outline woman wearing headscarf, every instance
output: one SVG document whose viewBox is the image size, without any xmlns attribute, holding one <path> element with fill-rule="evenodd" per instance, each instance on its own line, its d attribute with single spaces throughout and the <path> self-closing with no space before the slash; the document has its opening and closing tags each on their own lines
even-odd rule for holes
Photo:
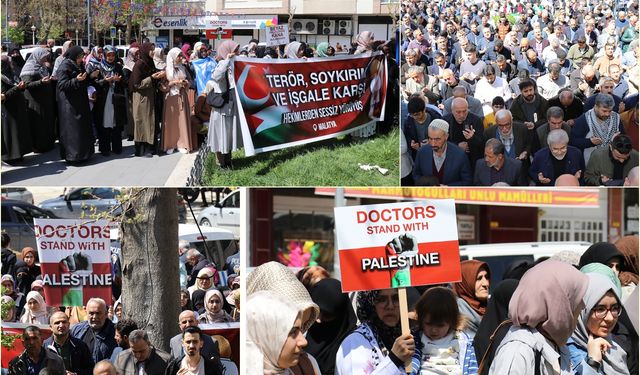
<svg viewBox="0 0 640 375">
<path fill-rule="evenodd" d="M 71 40 L 69 40 L 64 42 L 61 50 L 61 54 L 57 57 L 54 63 L 53 72 L 52 70 L 52 75 L 55 76 L 60 65 L 64 59 L 66 54 L 71 47 L 75 46 L 75 42 Z"/>
<path fill-rule="evenodd" d="M 84 53 L 81 47 L 75 46 L 69 49 L 66 59 L 61 63 L 57 73 L 58 80 L 57 85 L 57 95 L 60 135 L 60 154 L 67 162 L 80 162 L 88 159 L 94 154 L 94 138 L 92 130 L 92 119 L 87 92 L 88 76 L 84 70 L 82 64 Z"/>
<path fill-rule="evenodd" d="M 156 88 L 154 80 L 162 79 L 166 75 L 165 72 L 156 72 L 153 57 L 154 49 L 152 43 L 143 43 L 139 51 L 139 60 L 135 62 L 129 83 L 129 91 L 133 93 L 132 97 L 134 126 L 135 155 L 140 156 L 153 152 L 153 147 L 157 134 L 155 134 L 155 94 Z"/>
<path fill-rule="evenodd" d="M 28 325 L 37 324 L 49 325 L 49 317 L 47 311 L 47 307 L 43 298 L 38 292 L 32 291 L 27 294 L 26 300 L 26 304 L 24 308 L 24 312 L 20 320 L 21 323 L 30 324 Z"/>
<path fill-rule="evenodd" d="M 188 61 L 191 62 L 192 62 L 201 58 L 200 51 L 203 46 L 205 46 L 204 43 L 200 42 L 196 42 L 194 45 L 193 51 L 190 55 Z"/>
<path fill-rule="evenodd" d="M 218 63 L 213 73 L 212 79 L 214 92 L 219 93 L 227 93 L 228 99 L 220 109 L 213 106 L 209 123 L 208 144 L 212 152 L 216 152 L 216 160 L 218 165 L 222 168 L 232 168 L 232 157 L 231 152 L 236 149 L 241 145 L 241 134 L 239 130 L 238 111 L 235 101 L 234 93 L 235 85 L 233 74 L 233 65 L 230 60 L 238 54 L 239 44 L 230 40 L 226 40 L 218 47 L 216 59 Z"/>
<path fill-rule="evenodd" d="M 91 52 L 85 59 L 85 70 L 88 72 L 92 72 L 99 69 L 102 61 L 104 57 L 104 51 L 102 47 L 98 46 L 94 46 L 91 51 Z"/>
<path fill-rule="evenodd" d="M 195 284 L 191 286 L 187 289 L 193 299 L 193 293 L 198 290 L 201 290 L 206 292 L 215 287 L 213 284 L 213 280 L 214 274 L 212 270 L 208 267 L 205 267 L 200 270 L 197 275 L 196 279 Z"/>
<path fill-rule="evenodd" d="M 48 69 L 50 51 L 42 47 L 37 47 L 27 60 L 20 74 L 20 79 L 25 82 L 26 88 L 24 95 L 27 106 L 28 122 L 31 131 L 33 151 L 40 153 L 46 152 L 54 149 L 55 139 L 55 98 L 53 95 L 55 84 L 55 79 L 50 76 Z"/>
<path fill-rule="evenodd" d="M 122 142 L 121 133 L 126 121 L 125 83 L 122 79 L 123 74 L 122 69 L 122 65 L 116 61 L 117 53 L 116 49 L 110 45 L 106 45 L 104 49 L 103 59 L 97 67 L 100 72 L 100 78 L 94 81 L 97 97 L 93 110 L 93 121 L 97 129 L 99 141 L 99 151 L 105 156 L 109 156 L 111 152 L 118 154 L 122 153 Z"/>
<path fill-rule="evenodd" d="M 336 356 L 336 374 L 357 374 L 371 372 L 383 374 L 405 374 L 405 365 L 411 358 L 415 351 L 415 344 L 413 336 L 401 334 L 398 291 L 394 289 L 359 292 L 357 296 L 357 316 L 361 323 L 357 328 L 342 341 Z"/>
<path fill-rule="evenodd" d="M 619 275 L 620 270 L 624 267 L 624 257 L 616 247 L 614 244 L 606 242 L 599 242 L 590 246 L 583 254 L 580 259 L 579 268 L 581 268 L 590 263 L 600 263 L 612 268 L 616 275 Z"/>
<path fill-rule="evenodd" d="M 127 52 L 123 67 L 123 79 L 125 84 L 127 88 L 126 92 L 127 96 L 127 121 L 125 129 L 125 133 L 126 133 L 129 141 L 132 141 L 134 138 L 134 129 L 133 108 L 133 104 L 132 100 L 133 98 L 132 91 L 130 91 L 130 87 L 129 83 L 131 76 L 135 63 L 139 58 L 139 49 L 136 47 L 131 47 Z M 164 67 L 161 69 L 164 70 Z"/>
<path fill-rule="evenodd" d="M 320 374 L 316 363 L 310 360 L 304 351 L 307 341 L 304 336 L 304 324 L 303 311 L 300 307 L 284 297 L 271 291 L 259 291 L 248 296 L 246 312 L 247 324 L 247 336 L 246 351 L 242 354 L 248 358 L 247 374 L 280 374 L 291 375 L 295 374 L 312 375 Z"/>
<path fill-rule="evenodd" d="M 539 357 L 540 375 L 561 374 L 572 374 L 570 355 L 566 347 L 566 343 L 576 327 L 576 318 L 584 307 L 583 298 L 589 286 L 590 279 L 570 265 L 562 262 L 547 260 L 530 269 L 522 278 L 509 304 L 509 315 L 514 324 L 498 347 L 495 357 L 491 365 L 489 375 L 514 374 L 534 375 L 536 372 L 535 365 Z M 596 374 L 596 371 L 586 365 L 584 374 Z"/>
<path fill-rule="evenodd" d="M 205 300 L 205 313 L 199 316 L 199 322 L 209 324 L 218 323 L 233 322 L 233 319 L 223 308 L 225 300 L 222 293 L 217 289 L 214 288 L 206 292 L 204 302 Z"/>
<path fill-rule="evenodd" d="M 372 54 L 373 52 L 374 33 L 370 31 L 363 31 L 356 37 L 357 47 L 353 55 L 364 54 Z M 358 138 L 366 138 L 374 135 L 376 131 L 376 121 L 370 121 L 369 123 L 351 133 L 352 136 Z"/>
<path fill-rule="evenodd" d="M 626 362 L 626 352 L 611 338 L 611 332 L 616 323 L 623 308 L 619 296 L 619 289 L 612 283 L 611 278 L 615 278 L 612 271 L 612 277 L 608 277 L 598 273 L 586 273 L 590 280 L 588 289 L 583 299 L 585 306 L 578 319 L 577 325 L 567 345 L 571 354 L 571 362 L 576 373 L 583 374 L 586 365 L 604 375 L 615 374 L 629 374 Z"/>
<path fill-rule="evenodd" d="M 639 235 L 633 236 L 625 236 L 618 240 L 615 244 L 616 247 L 624 257 L 624 267 L 618 276 L 622 285 L 622 293 L 621 298 L 624 302 L 636 287 L 639 283 L 639 279 L 638 272 L 639 268 L 638 264 L 639 242 Z"/>
<path fill-rule="evenodd" d="M 183 288 L 180 292 L 180 305 L 181 311 L 189 310 L 193 310 L 191 299 L 191 294 L 188 290 L 184 289 Z"/>
<path fill-rule="evenodd" d="M 157 47 L 154 49 L 154 53 L 153 58 L 154 64 L 157 70 L 165 70 L 166 66 L 166 55 L 164 54 L 164 50 L 161 48 Z"/>
<path fill-rule="evenodd" d="M 199 314 L 201 314 L 205 313 L 205 299 L 206 291 L 202 290 L 196 290 L 191 294 L 192 304 L 192 310 L 198 313 Z"/>
<path fill-rule="evenodd" d="M 190 59 L 190 55 L 192 51 L 191 46 L 189 43 L 184 43 L 181 47 L 181 53 L 184 58 L 185 63 L 189 63 Z"/>
<path fill-rule="evenodd" d="M 485 358 L 485 352 L 487 363 L 491 363 L 495 354 L 496 346 L 493 347 L 491 353 L 486 353 L 490 346 L 490 338 L 498 326 L 504 321 L 508 319 L 508 314 L 509 302 L 519 283 L 519 280 L 513 279 L 506 279 L 499 283 L 494 289 L 487 303 L 486 311 L 473 340 L 473 344 L 478 362 Z M 498 332 L 494 342 L 500 342 L 502 338 L 506 335 L 507 330 Z M 488 367 L 486 371 L 488 374 Z"/>
<path fill-rule="evenodd" d="M 342 293 L 341 282 L 335 279 L 329 278 L 321 280 L 310 289 L 310 293 L 312 300 L 320 307 L 320 319 L 309 330 L 306 336 L 308 343 L 306 351 L 314 357 L 318 363 L 320 370 L 323 375 L 334 374 L 335 370 L 335 366 L 336 354 L 341 343 L 347 335 L 355 329 L 357 320 L 347 294 Z"/>
<path fill-rule="evenodd" d="M 295 41 L 290 43 L 285 46 L 285 54 L 286 58 L 293 59 L 297 59 L 304 58 L 304 51 L 305 53 L 304 45 L 300 42 Z"/>
<path fill-rule="evenodd" d="M 189 82 L 180 49 L 172 48 L 167 55 L 166 64 L 166 76 L 168 83 L 169 90 L 165 95 L 162 132 L 162 144 L 161 149 L 170 155 L 176 148 L 182 153 L 188 153 L 196 148 L 197 142 L 195 131 L 191 126 L 189 101 L 187 95 L 187 91 L 189 87 Z"/>
<path fill-rule="evenodd" d="M 7 274 L 1 276 L 1 283 L 5 290 L 4 295 L 12 298 L 15 303 L 16 310 L 14 311 L 16 312 L 15 316 L 16 320 L 21 316 L 23 309 L 24 304 L 26 303 L 25 296 L 16 286 L 16 282 L 12 276 Z"/>
<path fill-rule="evenodd" d="M 458 298 L 458 305 L 462 314 L 466 316 L 469 320 L 465 333 L 472 339 L 475 335 L 485 313 L 489 294 L 490 282 L 491 277 L 489 268 L 487 264 L 483 262 L 475 260 L 467 260 L 461 262 L 462 281 L 454 284 L 454 290 Z"/>
<path fill-rule="evenodd" d="M 333 57 L 335 54 L 335 49 L 327 42 L 322 42 L 317 45 L 316 49 L 316 53 L 318 57 Z"/>
<path fill-rule="evenodd" d="M 36 250 L 30 247 L 24 247 L 21 252 L 22 258 L 25 263 L 27 267 L 28 280 L 28 286 L 29 290 L 25 291 L 24 293 L 28 292 L 31 288 L 32 283 L 41 275 L 41 271 L 40 266 L 36 264 L 37 260 L 37 254 Z M 25 283 L 27 283 L 27 279 L 25 279 Z"/>
<path fill-rule="evenodd" d="M 8 56 L 1 56 L 1 76 L 2 84 L 0 87 L 2 94 L 1 106 L 2 120 L 1 126 L 2 150 L 2 161 L 9 163 L 15 162 L 21 160 L 24 155 L 32 152 L 31 134 L 31 130 L 29 126 L 25 126 L 28 122 L 27 109 L 24 94 L 26 87 L 25 83 L 16 79 L 11 68 L 10 60 Z"/>
</svg>

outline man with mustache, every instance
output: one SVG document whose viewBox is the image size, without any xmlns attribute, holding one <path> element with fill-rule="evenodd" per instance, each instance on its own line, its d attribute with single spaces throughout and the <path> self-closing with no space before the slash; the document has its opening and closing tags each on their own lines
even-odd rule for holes
<svg viewBox="0 0 640 375">
<path fill-rule="evenodd" d="M 35 326 L 27 326 L 24 330 L 22 336 L 22 341 L 25 348 L 22 354 L 13 359 L 9 363 L 8 374 L 12 375 L 25 374 L 39 374 L 41 370 L 48 371 L 54 374 L 65 374 L 65 368 L 62 358 L 54 352 L 43 347 L 42 342 L 40 329 Z"/>
<path fill-rule="evenodd" d="M 54 350 L 63 359 L 67 375 L 90 375 L 94 364 L 91 358 L 91 354 L 88 347 L 83 341 L 73 337 L 70 334 L 70 325 L 68 316 L 64 312 L 58 311 L 53 314 L 50 318 L 50 327 L 53 335 L 44 341 L 44 346 L 49 349 Z"/>
</svg>

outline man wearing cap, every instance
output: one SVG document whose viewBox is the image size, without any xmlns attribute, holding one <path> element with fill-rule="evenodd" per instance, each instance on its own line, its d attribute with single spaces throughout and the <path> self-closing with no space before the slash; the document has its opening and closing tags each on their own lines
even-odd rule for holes
<svg viewBox="0 0 640 375">
<path fill-rule="evenodd" d="M 569 85 L 569 81 L 567 76 L 561 74 L 561 65 L 557 62 L 552 62 L 549 66 L 549 73 L 542 76 L 537 80 L 538 92 L 544 99 L 548 100 L 552 98 L 557 95 L 561 89 Z"/>
<path fill-rule="evenodd" d="M 437 119 L 431 122 L 428 129 L 428 139 L 429 143 L 419 149 L 415 160 L 413 175 L 416 185 L 425 184 L 425 180 L 435 177 L 440 185 L 465 186 L 470 186 L 472 183 L 472 176 L 469 161 L 463 150 L 453 143 L 448 142 L 449 134 L 449 125 L 445 120 Z"/>
<path fill-rule="evenodd" d="M 631 139 L 626 135 L 620 134 L 615 137 L 608 147 L 599 148 L 592 153 L 586 168 L 585 175 L 585 180 L 587 185 L 596 186 L 622 186 L 631 169 L 638 166 L 639 160 L 637 151 L 632 149 Z"/>
</svg>

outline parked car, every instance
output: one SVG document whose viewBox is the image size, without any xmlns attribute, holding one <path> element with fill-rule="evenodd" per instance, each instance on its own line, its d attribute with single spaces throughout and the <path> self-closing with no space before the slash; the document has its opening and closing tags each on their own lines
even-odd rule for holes
<svg viewBox="0 0 640 375">
<path fill-rule="evenodd" d="M 72 219 L 85 218 L 89 219 L 93 213 L 97 213 L 108 212 L 118 205 L 117 196 L 120 195 L 120 190 L 113 188 L 93 188 L 87 187 L 85 188 L 75 188 L 56 198 L 49 199 L 42 202 L 37 206 L 52 212 L 60 218 L 68 218 Z M 122 209 L 118 208 L 113 212 L 115 216 L 120 213 Z"/>
<path fill-rule="evenodd" d="M 185 240 L 189 242 L 191 248 L 195 248 L 209 260 L 222 267 L 225 263 L 226 259 L 237 252 L 238 248 L 234 234 L 230 231 L 225 229 L 213 227 L 199 227 L 195 224 L 179 224 L 179 240 Z"/>
<path fill-rule="evenodd" d="M 203 209 L 199 214 L 196 221 L 202 226 L 212 226 L 226 229 L 232 232 L 236 238 L 240 238 L 240 190 L 235 190 L 213 206 Z"/>
<path fill-rule="evenodd" d="M 32 204 L 17 200 L 3 199 L 1 203 L 1 229 L 7 233 L 11 239 L 11 243 L 10 247 L 16 251 L 20 251 L 23 247 L 30 247 L 37 248 L 36 243 L 33 218 L 57 218 L 55 214 L 45 209 L 38 208 Z"/>
<path fill-rule="evenodd" d="M 6 199 L 19 200 L 27 203 L 34 204 L 33 196 L 31 192 L 25 188 L 2 188 L 1 193 L 2 199 Z"/>
<path fill-rule="evenodd" d="M 534 262 L 543 257 L 550 257 L 557 253 L 567 250 L 573 251 L 581 255 L 592 245 L 588 242 L 575 242 L 569 241 L 559 242 L 533 242 L 511 243 L 502 243 L 475 245 L 464 245 L 460 246 L 460 256 L 461 260 L 476 259 L 487 263 L 491 271 L 491 285 L 495 285 L 502 280 L 502 276 L 509 265 L 516 261 L 523 260 L 528 260 Z"/>
<path fill-rule="evenodd" d="M 24 46 L 20 51 L 20 53 L 24 60 L 26 61 L 36 48 L 43 47 L 40 45 L 30 45 L 28 46 Z M 58 50 L 62 51 L 62 46 L 54 46 L 52 49 L 53 52 L 57 52 Z"/>
</svg>

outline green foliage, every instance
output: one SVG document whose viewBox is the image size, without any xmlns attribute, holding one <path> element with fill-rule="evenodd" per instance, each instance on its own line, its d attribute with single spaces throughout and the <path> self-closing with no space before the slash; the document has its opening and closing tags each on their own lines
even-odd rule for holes
<svg viewBox="0 0 640 375">
<path fill-rule="evenodd" d="M 24 42 L 25 36 L 24 30 L 21 29 L 17 27 L 9 27 L 7 36 L 10 41 L 15 44 L 19 44 Z"/>
<path fill-rule="evenodd" d="M 2 347 L 8 348 L 12 347 L 15 341 L 20 335 L 14 334 L 9 334 L 2 332 L 0 339 Z M 12 302 L 4 302 L 4 300 L 1 304 L 1 317 L 3 320 L 6 319 L 10 310 L 15 307 L 15 302 L 11 301 Z M 3 296 L 6 292 L 6 288 L 1 286 L 1 292 Z"/>
<path fill-rule="evenodd" d="M 201 185 L 218 186 L 375 186 L 395 186 L 399 184 L 399 131 L 397 127 L 389 134 L 355 142 L 348 137 L 341 140 L 335 139 L 264 153 L 245 159 L 243 150 L 234 151 L 234 170 L 221 170 L 215 163 L 215 155 L 211 154 L 207 160 Z M 376 170 L 366 171 L 359 168 L 358 164 L 370 164 L 389 169 L 389 173 L 385 177 Z"/>
</svg>

